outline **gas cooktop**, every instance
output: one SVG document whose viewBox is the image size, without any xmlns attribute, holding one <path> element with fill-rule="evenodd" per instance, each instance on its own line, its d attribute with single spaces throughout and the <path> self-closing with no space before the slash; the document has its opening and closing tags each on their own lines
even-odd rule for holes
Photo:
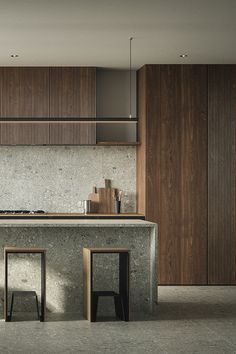
<svg viewBox="0 0 236 354">
<path fill-rule="evenodd" d="M 41 214 L 46 213 L 42 210 L 0 210 L 0 214 Z"/>
</svg>

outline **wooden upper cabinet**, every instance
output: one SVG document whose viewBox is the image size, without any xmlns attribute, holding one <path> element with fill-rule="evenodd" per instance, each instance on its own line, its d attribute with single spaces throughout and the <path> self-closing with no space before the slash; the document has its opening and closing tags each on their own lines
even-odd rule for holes
<svg viewBox="0 0 236 354">
<path fill-rule="evenodd" d="M 2 122 L 0 125 L 0 144 L 3 145 L 45 145 L 49 144 L 49 123 L 31 122 Z"/>
<path fill-rule="evenodd" d="M 55 67 L 50 69 L 50 117 L 55 118 L 85 117 L 96 117 L 96 69 L 87 67 Z"/>
<path fill-rule="evenodd" d="M 33 118 L 49 117 L 49 68 L 39 67 L 0 67 L 0 118 Z"/>
<path fill-rule="evenodd" d="M 54 123 L 50 123 L 50 145 L 92 145 L 96 144 L 96 123 L 90 123 L 66 122 L 58 122 Z"/>
</svg>

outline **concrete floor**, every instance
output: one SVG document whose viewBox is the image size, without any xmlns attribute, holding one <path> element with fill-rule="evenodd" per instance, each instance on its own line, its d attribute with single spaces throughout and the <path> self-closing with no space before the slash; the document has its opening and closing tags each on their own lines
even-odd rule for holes
<svg viewBox="0 0 236 354">
<path fill-rule="evenodd" d="M 196 353 L 211 353 L 218 354 L 236 353 L 236 287 L 171 287 L 159 287 L 159 297 L 158 314 L 150 318 L 129 322 L 109 321 L 93 323 L 83 320 L 76 319 L 56 316 L 52 317 L 50 321 L 43 323 L 35 321 L 22 321 L 7 323 L 0 321 L 0 353 L 22 353 L 26 354 L 41 353 L 64 353 L 130 353 L 183 353 L 187 354 Z"/>
</svg>

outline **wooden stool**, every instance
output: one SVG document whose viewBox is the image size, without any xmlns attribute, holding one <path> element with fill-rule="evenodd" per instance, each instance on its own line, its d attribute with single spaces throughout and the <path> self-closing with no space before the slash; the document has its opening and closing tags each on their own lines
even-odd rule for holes
<svg viewBox="0 0 236 354">
<path fill-rule="evenodd" d="M 39 317 L 39 318 L 42 323 L 45 319 L 46 305 L 46 250 L 42 248 L 25 248 L 9 247 L 5 247 L 4 250 L 5 273 L 5 280 L 4 303 L 4 315 L 5 321 L 9 321 L 11 320 L 12 310 L 14 298 L 14 293 L 19 293 L 17 292 L 13 292 L 12 296 L 13 296 L 11 304 L 11 308 L 10 315 L 8 315 L 8 255 L 11 254 L 41 254 L 41 313 Z M 27 293 L 25 292 L 18 292 L 21 293 Z M 31 291 L 30 293 L 36 293 Z"/>
<path fill-rule="evenodd" d="M 103 248 L 83 248 L 83 271 L 84 293 L 84 314 L 85 318 L 92 322 L 96 322 L 96 316 L 98 301 L 99 296 L 113 296 L 115 305 L 116 314 L 121 320 L 129 321 L 129 249 Z M 110 254 L 115 254 L 113 253 L 119 254 L 119 293 L 111 291 L 93 291 L 93 254 Z"/>
</svg>

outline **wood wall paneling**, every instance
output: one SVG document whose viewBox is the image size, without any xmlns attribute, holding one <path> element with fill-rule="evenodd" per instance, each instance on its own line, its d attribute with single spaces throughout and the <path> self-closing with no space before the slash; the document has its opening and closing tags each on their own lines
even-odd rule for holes
<svg viewBox="0 0 236 354">
<path fill-rule="evenodd" d="M 96 68 L 80 67 L 54 67 L 50 69 L 50 116 L 55 118 L 60 117 L 64 118 L 75 117 L 96 117 Z"/>
<path fill-rule="evenodd" d="M 146 179 L 138 180 L 138 191 L 141 187 L 140 180 L 146 189 L 146 197 L 145 214 L 147 219 L 158 223 L 159 227 L 158 264 L 158 280 L 160 284 L 206 284 L 207 280 L 207 146 L 207 66 L 153 65 L 145 65 L 146 75 L 145 89 L 146 95 L 145 100 L 139 103 L 139 111 L 144 113 L 146 108 L 146 114 L 142 113 L 146 128 L 146 148 L 144 145 L 146 156 Z M 137 164 L 141 163 L 142 154 L 137 154 Z M 139 85 L 142 74 L 140 70 Z"/>
<path fill-rule="evenodd" d="M 209 284 L 236 284 L 236 247 L 235 224 L 235 131 L 236 109 L 236 65 L 210 65 L 208 77 L 209 87 L 208 91 L 209 101 L 209 142 L 208 157 L 209 165 L 208 172 L 209 176 L 208 185 L 209 213 L 208 222 L 209 226 L 208 245 L 208 270 Z"/>
<path fill-rule="evenodd" d="M 66 123 L 58 122 L 60 123 L 50 123 L 50 136 L 49 140 L 51 145 L 88 145 L 92 144 L 92 145 L 96 144 L 96 123 L 74 123 L 70 122 Z"/>
<path fill-rule="evenodd" d="M 181 255 L 181 240 L 182 242 L 181 227 L 182 222 L 181 217 L 181 145 L 181 89 L 180 85 L 181 79 L 181 71 L 179 66 L 162 66 L 160 75 L 161 95 L 157 129 L 160 140 L 156 148 L 157 157 L 159 160 L 159 170 L 156 177 L 156 183 L 158 187 L 159 195 L 157 195 L 157 201 L 159 213 L 157 219 L 159 222 L 159 247 L 158 254 L 159 258 L 158 275 L 159 282 L 163 284 L 177 284 L 182 282 L 181 277 L 181 260 L 183 255 Z"/>
<path fill-rule="evenodd" d="M 0 110 L 0 116 L 4 118 L 12 117 L 17 118 L 21 117 L 34 118 L 49 117 L 49 69 L 41 67 L 0 67 L 0 101 L 1 105 Z"/>
<path fill-rule="evenodd" d="M 182 231 L 183 231 L 181 243 L 181 282 L 189 284 L 207 284 L 207 235 L 208 231 L 207 218 L 207 148 L 208 126 L 207 97 L 207 66 L 203 65 L 190 65 L 181 67 L 181 79 L 182 111 L 181 160 L 181 185 L 182 203 L 181 207 L 182 213 Z"/>
<path fill-rule="evenodd" d="M 137 140 L 141 143 L 136 147 L 137 159 L 136 167 L 137 189 L 136 193 L 137 203 L 137 209 L 139 213 L 145 214 L 146 210 L 146 194 L 147 196 L 146 189 L 146 65 L 137 72 L 137 82 L 138 112 L 139 122 L 138 120 Z"/>
<path fill-rule="evenodd" d="M 148 216 L 148 220 L 158 220 L 160 213 L 160 184 L 158 181 L 161 160 L 159 154 L 161 146 L 161 132 L 159 128 L 161 109 L 161 70 L 159 65 L 149 66 L 146 67 L 146 78 L 147 88 L 146 97 L 147 101 L 146 110 L 146 158 L 147 156 L 146 163 L 146 212 Z"/>
<path fill-rule="evenodd" d="M 16 122 L 6 123 L 2 122 L 4 123 L 0 123 L 0 134 L 1 132 L 0 141 L 0 145 L 42 145 L 49 144 L 49 123 L 18 123 Z"/>
</svg>

